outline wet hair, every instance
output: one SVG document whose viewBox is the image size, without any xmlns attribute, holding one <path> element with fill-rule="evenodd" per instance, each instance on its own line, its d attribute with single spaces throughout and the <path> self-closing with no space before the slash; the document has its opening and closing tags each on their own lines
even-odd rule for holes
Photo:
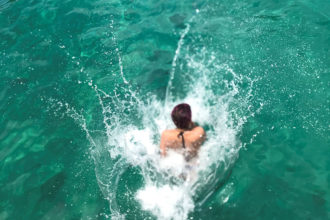
<svg viewBox="0 0 330 220">
<path fill-rule="evenodd" d="M 173 108 L 171 115 L 173 121 L 177 128 L 182 129 L 188 129 L 191 121 L 191 117 L 192 115 L 190 105 L 185 103 L 181 103 L 183 104 L 179 104 Z"/>
</svg>

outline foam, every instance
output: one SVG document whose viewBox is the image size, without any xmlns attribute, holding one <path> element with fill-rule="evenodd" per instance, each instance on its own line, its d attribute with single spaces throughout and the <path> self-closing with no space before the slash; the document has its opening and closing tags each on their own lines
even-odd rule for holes
<svg viewBox="0 0 330 220">
<path fill-rule="evenodd" d="M 187 219 L 189 212 L 193 210 L 194 206 L 193 200 L 189 194 L 189 192 L 185 186 L 173 186 L 169 185 L 157 186 L 151 184 L 147 184 L 144 189 L 142 189 L 138 192 L 136 196 L 138 200 L 140 200 L 143 209 L 150 211 L 156 216 L 160 219 L 165 219 L 163 220 L 169 219 L 178 220 Z"/>
</svg>

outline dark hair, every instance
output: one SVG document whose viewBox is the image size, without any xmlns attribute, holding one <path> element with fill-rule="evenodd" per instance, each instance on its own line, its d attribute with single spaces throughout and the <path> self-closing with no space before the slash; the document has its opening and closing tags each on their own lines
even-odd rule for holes
<svg viewBox="0 0 330 220">
<path fill-rule="evenodd" d="M 185 103 L 183 103 L 174 107 L 171 114 L 172 119 L 177 128 L 182 129 L 188 129 L 191 122 L 191 115 L 192 117 L 190 105 Z"/>
</svg>

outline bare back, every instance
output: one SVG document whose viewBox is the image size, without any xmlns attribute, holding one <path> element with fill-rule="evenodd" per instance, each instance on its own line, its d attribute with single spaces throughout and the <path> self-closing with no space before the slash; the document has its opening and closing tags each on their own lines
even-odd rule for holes
<svg viewBox="0 0 330 220">
<path fill-rule="evenodd" d="M 178 151 L 186 150 L 189 154 L 191 157 L 195 157 L 197 154 L 200 147 L 207 137 L 203 128 L 199 126 L 197 126 L 191 130 L 173 129 L 164 131 L 161 136 L 161 140 L 160 147 L 162 156 L 166 156 L 167 149 L 172 149 Z M 179 136 L 180 132 L 183 132 L 182 136 Z M 183 149 L 183 142 L 185 146 L 185 149 Z M 184 139 L 184 143 L 183 141 L 182 139 Z"/>
</svg>

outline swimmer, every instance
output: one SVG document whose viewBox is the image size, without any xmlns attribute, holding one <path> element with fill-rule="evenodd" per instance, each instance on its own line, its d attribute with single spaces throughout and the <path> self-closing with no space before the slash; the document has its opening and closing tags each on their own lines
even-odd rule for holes
<svg viewBox="0 0 330 220">
<path fill-rule="evenodd" d="M 173 121 L 176 126 L 176 129 L 166 130 L 162 132 L 160 144 L 161 155 L 166 157 L 168 149 L 170 149 L 183 154 L 185 159 L 187 162 L 194 158 L 198 155 L 198 151 L 200 147 L 206 138 L 206 134 L 203 128 L 195 124 L 191 119 L 191 115 L 192 115 L 190 106 L 186 103 L 182 103 L 174 107 L 172 111 L 171 116 Z"/>
</svg>

